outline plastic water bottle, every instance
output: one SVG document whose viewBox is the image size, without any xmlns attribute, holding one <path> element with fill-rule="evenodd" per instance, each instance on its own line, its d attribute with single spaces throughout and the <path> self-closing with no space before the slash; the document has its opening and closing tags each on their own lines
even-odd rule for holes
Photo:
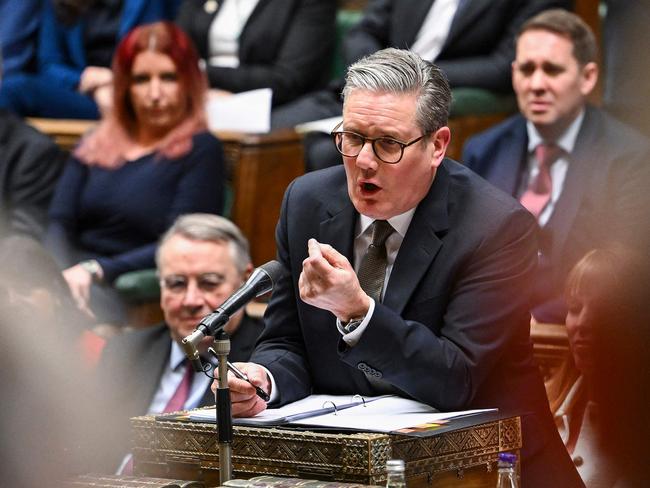
<svg viewBox="0 0 650 488">
<path fill-rule="evenodd" d="M 519 486 L 517 479 L 517 474 L 515 468 L 517 458 L 516 454 L 504 452 L 498 454 L 498 473 L 497 488 L 518 488 Z"/>
<path fill-rule="evenodd" d="M 387 479 L 386 488 L 406 488 L 405 473 L 405 464 L 403 460 L 399 459 L 392 459 L 387 461 L 386 467 L 387 475 Z"/>
</svg>

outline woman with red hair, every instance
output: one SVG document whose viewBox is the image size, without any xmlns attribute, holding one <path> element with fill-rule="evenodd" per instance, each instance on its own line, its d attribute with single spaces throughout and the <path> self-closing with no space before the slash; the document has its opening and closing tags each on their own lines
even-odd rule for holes
<svg viewBox="0 0 650 488">
<path fill-rule="evenodd" d="M 208 82 L 199 67 L 197 54 L 189 38 L 171 22 L 158 22 L 134 28 L 119 44 L 112 63 L 113 77 L 112 107 L 94 131 L 82 139 L 66 166 L 50 206 L 50 222 L 46 243 L 64 268 L 63 274 L 79 307 L 105 322 L 120 323 L 125 317 L 123 307 L 111 285 L 120 274 L 134 270 L 153 267 L 157 239 L 178 215 L 195 212 L 221 213 L 223 208 L 224 165 L 222 145 L 206 129 L 203 104 Z"/>
</svg>

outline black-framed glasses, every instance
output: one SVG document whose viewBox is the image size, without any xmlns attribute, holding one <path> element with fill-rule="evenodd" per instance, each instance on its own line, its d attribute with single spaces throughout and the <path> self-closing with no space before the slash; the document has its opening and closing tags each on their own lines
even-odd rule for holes
<svg viewBox="0 0 650 488">
<path fill-rule="evenodd" d="M 402 159 L 405 149 L 424 138 L 428 134 L 424 134 L 419 137 L 408 142 L 403 142 L 387 136 L 372 138 L 361 135 L 351 131 L 342 131 L 336 130 L 341 126 L 342 121 L 331 132 L 336 148 L 343 156 L 350 157 L 357 157 L 360 153 L 366 142 L 370 142 L 374 153 L 380 161 L 389 164 L 396 164 Z"/>
</svg>

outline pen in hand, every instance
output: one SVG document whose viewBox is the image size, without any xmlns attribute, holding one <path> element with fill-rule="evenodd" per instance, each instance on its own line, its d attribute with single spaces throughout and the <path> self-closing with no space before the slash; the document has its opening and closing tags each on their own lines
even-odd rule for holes
<svg viewBox="0 0 650 488">
<path fill-rule="evenodd" d="M 245 381 L 252 385 L 255 389 L 257 394 L 260 398 L 266 402 L 270 401 L 270 396 L 260 387 L 253 384 L 246 374 L 245 374 L 228 361 L 227 364 L 228 368 L 236 377 Z"/>
<path fill-rule="evenodd" d="M 260 398 L 266 402 L 270 401 L 270 396 L 262 388 L 258 386 L 253 384 L 246 374 L 233 365 L 229 360 L 227 364 L 228 369 L 238 378 L 247 382 L 255 388 L 257 394 Z M 211 348 L 207 349 L 216 357 L 216 352 Z"/>
</svg>

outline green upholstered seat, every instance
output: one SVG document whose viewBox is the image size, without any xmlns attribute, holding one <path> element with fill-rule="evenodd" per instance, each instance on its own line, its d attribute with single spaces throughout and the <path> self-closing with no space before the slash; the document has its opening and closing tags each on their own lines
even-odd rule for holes
<svg viewBox="0 0 650 488">
<path fill-rule="evenodd" d="M 483 89 L 477 88 L 460 87 L 452 90 L 452 104 L 450 117 L 460 117 L 470 115 L 481 115 L 507 113 L 513 113 L 517 111 L 517 105 L 515 95 L 498 93 Z"/>
</svg>

